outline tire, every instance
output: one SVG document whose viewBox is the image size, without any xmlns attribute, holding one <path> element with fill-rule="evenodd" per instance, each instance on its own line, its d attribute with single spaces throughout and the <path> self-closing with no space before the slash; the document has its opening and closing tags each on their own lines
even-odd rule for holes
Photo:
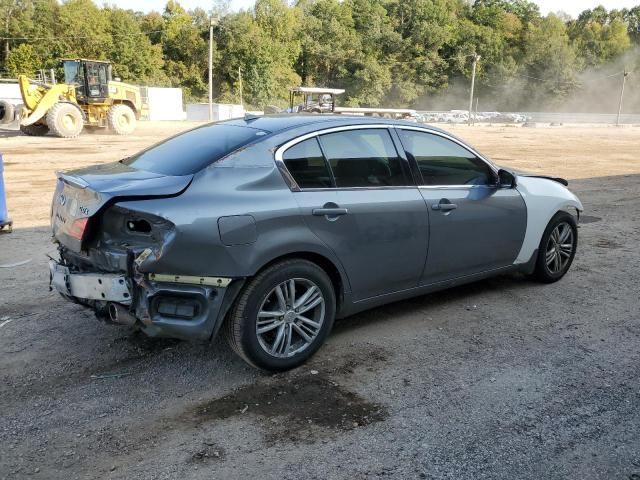
<svg viewBox="0 0 640 480">
<path fill-rule="evenodd" d="M 79 108 L 72 104 L 62 102 L 56 104 L 50 108 L 46 115 L 46 123 L 53 134 L 62 138 L 74 138 L 80 135 L 84 126 L 84 121 L 82 113 Z"/>
<path fill-rule="evenodd" d="M 567 272 L 571 266 L 577 249 L 578 241 L 578 232 L 575 218 L 570 214 L 566 212 L 558 212 L 550 221 L 543 235 L 539 246 L 535 269 L 533 275 L 538 280 L 544 283 L 552 283 L 561 279 Z M 569 244 L 571 249 L 569 252 Z"/>
<path fill-rule="evenodd" d="M 16 108 L 12 103 L 5 101 L 0 101 L 0 124 L 8 124 L 14 121 L 15 119 Z"/>
<path fill-rule="evenodd" d="M 49 127 L 45 124 L 35 124 L 27 126 L 20 126 L 20 131 L 24 134 L 30 136 L 42 136 L 46 135 L 49 131 Z"/>
<path fill-rule="evenodd" d="M 118 104 L 110 107 L 107 116 L 108 126 L 113 132 L 119 135 L 129 135 L 136 129 L 136 117 L 134 111 L 129 106 L 122 104 Z"/>
<path fill-rule="evenodd" d="M 250 280 L 241 292 L 227 318 L 225 328 L 227 340 L 234 351 L 249 364 L 258 368 L 270 371 L 285 371 L 301 365 L 313 355 L 323 344 L 332 327 L 335 318 L 336 298 L 334 289 L 329 277 L 318 265 L 303 259 L 291 259 L 272 265 Z M 289 286 L 294 282 L 295 300 L 303 303 L 295 312 L 292 308 L 280 308 L 290 297 L 287 290 L 282 290 L 282 285 Z M 278 313 L 287 311 L 285 315 L 263 315 L 258 321 L 258 314 L 261 312 Z M 314 304 L 318 299 L 318 293 L 321 297 L 321 301 L 307 311 L 299 311 Z M 259 320 L 261 328 L 266 330 L 260 335 L 257 330 Z M 276 288 L 280 288 L 281 297 L 277 296 Z M 302 299 L 308 292 L 311 299 Z M 305 317 L 302 321 L 296 311 Z"/>
</svg>

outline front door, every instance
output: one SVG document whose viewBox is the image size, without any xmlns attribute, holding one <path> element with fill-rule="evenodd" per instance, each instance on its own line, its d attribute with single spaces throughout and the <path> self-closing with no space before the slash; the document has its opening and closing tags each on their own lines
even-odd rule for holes
<svg viewBox="0 0 640 480">
<path fill-rule="evenodd" d="M 397 129 L 408 157 L 418 169 L 422 178 L 420 189 L 429 213 L 429 248 L 427 261 L 420 284 L 425 285 L 450 280 L 507 266 L 513 264 L 520 250 L 526 229 L 526 206 L 518 191 L 514 188 L 498 188 L 496 172 L 485 161 L 458 143 L 435 133 L 406 129 Z"/>
<path fill-rule="evenodd" d="M 419 281 L 426 258 L 428 227 L 426 206 L 418 188 L 411 185 L 407 164 L 397 153 L 387 128 L 351 129 L 329 133 L 305 140 L 286 151 L 283 156 L 285 164 L 301 189 L 293 194 L 309 227 L 338 257 L 348 275 L 354 301 L 415 287 Z"/>
</svg>

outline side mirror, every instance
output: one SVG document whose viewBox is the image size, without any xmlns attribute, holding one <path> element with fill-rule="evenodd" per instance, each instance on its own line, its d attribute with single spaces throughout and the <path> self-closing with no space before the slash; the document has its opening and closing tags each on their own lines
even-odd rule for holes
<svg viewBox="0 0 640 480">
<path fill-rule="evenodd" d="M 516 178 L 515 174 L 505 169 L 500 169 L 498 172 L 498 188 L 515 188 L 517 184 Z"/>
</svg>

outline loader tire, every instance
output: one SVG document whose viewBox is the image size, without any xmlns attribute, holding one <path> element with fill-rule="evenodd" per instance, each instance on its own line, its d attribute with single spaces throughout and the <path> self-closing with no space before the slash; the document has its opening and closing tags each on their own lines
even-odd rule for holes
<svg viewBox="0 0 640 480">
<path fill-rule="evenodd" d="M 7 124 L 13 122 L 15 118 L 15 112 L 16 110 L 13 104 L 6 101 L 0 101 L 0 124 Z"/>
<path fill-rule="evenodd" d="M 84 126 L 84 122 L 82 112 L 74 105 L 70 103 L 58 103 L 49 109 L 46 115 L 46 122 L 50 130 L 57 136 L 63 138 L 75 138 L 80 134 Z"/>
<path fill-rule="evenodd" d="M 24 134 L 28 136 L 42 136 L 46 135 L 49 131 L 49 127 L 45 124 L 34 124 L 32 125 L 24 126 L 20 125 L 20 131 Z"/>
<path fill-rule="evenodd" d="M 119 135 L 129 135 L 136 129 L 136 117 L 134 111 L 129 106 L 122 104 L 117 104 L 110 107 L 107 117 L 109 128 L 115 133 Z"/>
</svg>

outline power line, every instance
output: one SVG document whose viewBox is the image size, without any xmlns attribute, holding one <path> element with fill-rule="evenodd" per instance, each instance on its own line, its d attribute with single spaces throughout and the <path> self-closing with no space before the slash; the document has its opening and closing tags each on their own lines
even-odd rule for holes
<svg viewBox="0 0 640 480">
<path fill-rule="evenodd" d="M 90 36 L 67 36 L 45 37 L 0 37 L 0 40 L 7 41 L 7 40 L 12 41 L 52 41 L 62 39 L 73 39 L 77 40 L 84 39 L 94 39 L 97 35 L 92 35 Z M 124 37 L 143 36 L 163 32 L 163 30 L 155 30 L 157 31 L 142 32 L 138 33 L 122 34 L 110 34 L 106 32 L 104 33 L 113 37 Z"/>
</svg>

